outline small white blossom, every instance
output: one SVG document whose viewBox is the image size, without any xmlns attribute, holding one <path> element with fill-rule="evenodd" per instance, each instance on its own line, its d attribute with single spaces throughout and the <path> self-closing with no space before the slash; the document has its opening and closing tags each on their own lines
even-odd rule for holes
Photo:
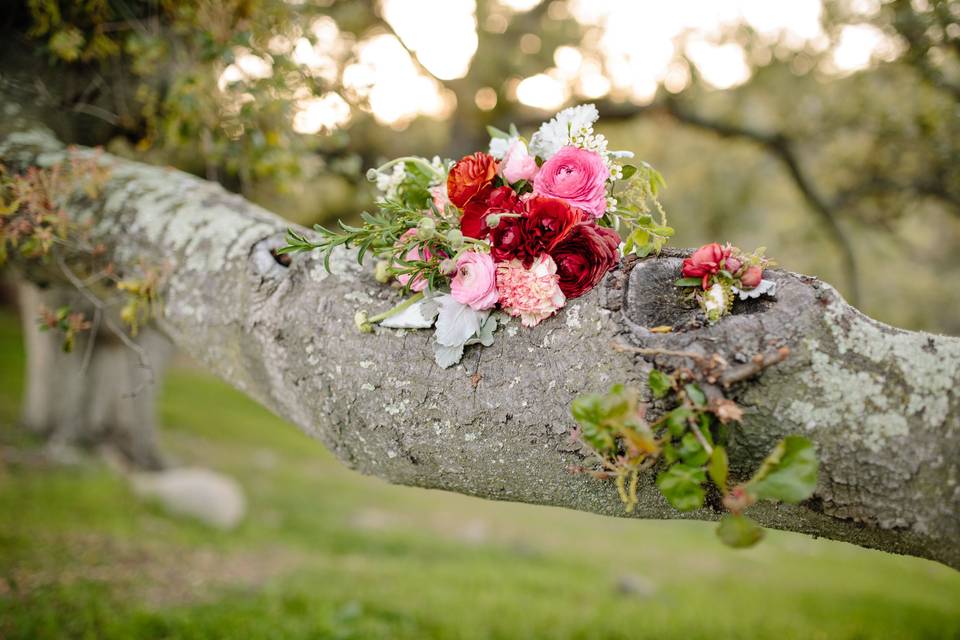
<svg viewBox="0 0 960 640">
<path fill-rule="evenodd" d="M 392 172 L 377 172 L 376 179 L 376 186 L 384 195 L 386 199 L 395 199 L 398 189 L 406 176 L 405 163 L 399 162 L 393 166 Z"/>
<path fill-rule="evenodd" d="M 519 139 L 517 138 L 519 137 L 513 136 L 508 138 L 496 137 L 491 139 L 489 147 L 489 154 L 496 159 L 502 159 L 513 142 Z"/>
<path fill-rule="evenodd" d="M 543 123 L 538 131 L 533 134 L 529 147 L 532 154 L 539 156 L 545 160 L 549 158 L 561 148 L 568 145 L 581 146 L 584 141 L 593 137 L 593 124 L 597 121 L 599 114 L 594 104 L 587 104 L 564 109 L 548 122 Z M 603 138 L 603 149 L 606 150 L 606 142 Z"/>
</svg>

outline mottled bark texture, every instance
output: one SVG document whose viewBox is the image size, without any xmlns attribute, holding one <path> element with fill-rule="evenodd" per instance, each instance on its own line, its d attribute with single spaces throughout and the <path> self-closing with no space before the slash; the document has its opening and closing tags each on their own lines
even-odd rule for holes
<svg viewBox="0 0 960 640">
<path fill-rule="evenodd" d="M 568 472 L 583 459 L 570 440 L 569 402 L 580 393 L 604 390 L 617 381 L 642 385 L 651 364 L 639 355 L 611 349 L 611 343 L 718 354 L 734 363 L 784 344 L 792 350 L 790 359 L 729 390 L 747 413 L 730 449 L 734 477 L 746 477 L 781 436 L 800 433 L 815 441 L 823 467 L 815 496 L 801 506 L 758 504 L 751 513 L 765 525 L 933 559 L 960 568 L 958 381 L 960 377 L 960 339 L 897 330 L 869 319 L 847 305 L 832 287 L 815 279 L 782 271 L 771 272 L 780 287 L 777 299 L 738 303 L 734 315 L 709 328 L 698 322 L 696 309 L 683 308 L 673 283 L 680 259 L 666 256 L 622 266 L 593 292 L 569 304 L 558 316 L 531 330 L 508 324 L 491 348 L 469 348 L 461 365 L 442 371 L 433 362 L 430 331 L 377 330 L 372 336 L 357 332 L 353 319 L 356 309 L 383 310 L 398 300 L 391 288 L 381 285 L 346 252 L 335 253 L 329 275 L 317 256 L 297 256 L 288 268 L 276 262 L 269 249 L 281 246 L 286 223 L 268 212 L 205 181 L 175 171 L 105 156 L 113 175 L 101 199 L 73 203 L 72 215 L 93 217 L 121 268 L 133 268 L 140 259 L 172 266 L 163 289 L 164 311 L 156 324 L 174 343 L 227 381 L 320 440 L 349 466 L 396 483 L 444 489 L 489 498 L 562 506 L 609 515 L 625 515 L 612 483 Z M 64 153 L 50 134 L 36 128 L 0 137 L 0 158 L 18 166 L 56 162 Z M 669 507 L 655 489 L 652 474 L 642 480 L 636 517 L 716 519 L 714 507 L 683 515 Z M 647 328 L 672 325 L 674 333 L 656 335 Z M 684 364 L 661 357 L 665 365 Z"/>
<path fill-rule="evenodd" d="M 149 326 L 133 339 L 143 353 L 135 352 L 102 326 L 96 331 L 86 331 L 78 336 L 74 350 L 68 354 L 63 351 L 63 338 L 55 332 L 41 330 L 37 321 L 41 308 L 54 309 L 67 305 L 76 310 L 83 310 L 88 318 L 93 317 L 93 311 L 76 290 L 67 285 L 49 283 L 42 288 L 23 281 L 17 288 L 27 357 L 25 389 L 20 422 L 31 431 L 45 438 L 53 452 L 69 452 L 75 449 L 108 449 L 135 468 L 155 470 L 164 467 L 164 460 L 156 441 L 156 413 L 155 400 L 157 384 L 173 350 L 168 338 Z"/>
</svg>

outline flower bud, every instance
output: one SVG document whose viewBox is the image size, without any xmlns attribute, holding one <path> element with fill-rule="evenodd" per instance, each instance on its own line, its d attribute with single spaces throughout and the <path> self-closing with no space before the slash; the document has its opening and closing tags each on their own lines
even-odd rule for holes
<svg viewBox="0 0 960 640">
<path fill-rule="evenodd" d="M 374 276 L 377 281 L 385 284 L 390 280 L 391 276 L 389 269 L 389 262 L 385 260 L 381 260 L 376 263 Z"/>
<path fill-rule="evenodd" d="M 366 173 L 366 177 L 368 181 L 375 182 L 378 176 L 378 173 L 376 169 L 370 168 Z"/>
<path fill-rule="evenodd" d="M 763 268 L 757 265 L 751 265 L 746 268 L 746 270 L 740 278 L 742 288 L 748 289 L 752 289 L 758 286 L 762 280 Z"/>
<path fill-rule="evenodd" d="M 493 228 L 497 227 L 500 221 L 500 216 L 497 214 L 489 214 L 486 218 L 486 223 L 489 228 Z"/>
<path fill-rule="evenodd" d="M 373 333 L 373 326 L 369 321 L 369 317 L 367 312 L 363 310 L 358 310 L 355 314 L 354 318 L 355 324 L 360 332 L 365 333 Z"/>
<path fill-rule="evenodd" d="M 417 228 L 417 238 L 421 240 L 429 240 L 434 236 L 436 227 L 435 222 L 432 218 L 424 217 L 419 222 Z"/>
<path fill-rule="evenodd" d="M 458 229 L 451 229 L 446 233 L 446 238 L 449 244 L 454 248 L 460 248 L 463 244 L 463 233 Z"/>
<path fill-rule="evenodd" d="M 733 256 L 731 256 L 725 259 L 725 268 L 731 275 L 735 275 L 741 268 L 742 264 L 741 260 Z"/>
<path fill-rule="evenodd" d="M 451 274 L 457 270 L 457 261 L 451 257 L 440 262 L 439 268 L 443 274 Z"/>
</svg>

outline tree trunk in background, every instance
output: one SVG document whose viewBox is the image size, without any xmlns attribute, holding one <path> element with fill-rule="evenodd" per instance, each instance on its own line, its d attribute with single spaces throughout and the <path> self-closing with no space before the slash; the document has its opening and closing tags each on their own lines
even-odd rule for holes
<svg viewBox="0 0 960 640">
<path fill-rule="evenodd" d="M 54 286 L 42 289 L 27 283 L 18 286 L 27 364 L 21 422 L 29 429 L 45 438 L 54 452 L 75 448 L 111 450 L 135 467 L 154 470 L 163 468 L 163 459 L 156 443 L 156 394 L 162 374 L 173 348 L 169 340 L 155 329 L 146 328 L 135 340 L 147 354 L 149 369 L 142 368 L 138 355 L 107 331 L 85 332 L 79 335 L 73 352 L 65 353 L 62 348 L 62 337 L 55 332 L 41 331 L 37 322 L 42 306 L 52 310 L 70 303 L 77 310 L 84 308 L 77 292 L 65 286 Z"/>
<path fill-rule="evenodd" d="M 69 212 L 79 219 L 94 218 L 120 272 L 135 271 L 140 261 L 172 266 L 161 292 L 164 304 L 158 326 L 170 339 L 229 383 L 324 442 L 348 466 L 396 483 L 443 489 L 489 498 L 560 506 L 609 515 L 625 515 L 613 483 L 569 472 L 584 456 L 569 440 L 571 400 L 581 393 L 605 390 L 616 381 L 642 386 L 652 363 L 637 354 L 610 348 L 614 341 L 637 348 L 694 351 L 738 363 L 776 347 L 789 346 L 792 356 L 754 381 L 737 383 L 728 394 L 746 410 L 729 449 L 732 479 L 744 479 L 782 436 L 801 433 L 816 442 L 822 470 L 814 497 L 800 505 L 758 503 L 749 513 L 764 525 L 932 559 L 960 568 L 960 339 L 899 330 L 869 319 L 845 303 L 832 287 L 814 278 L 775 269 L 769 274 L 779 285 L 777 298 L 740 303 L 734 314 L 713 326 L 698 324 L 695 311 L 682 309 L 674 282 L 681 263 L 676 253 L 623 264 L 601 285 L 534 329 L 505 328 L 491 348 L 469 348 L 460 366 L 445 371 L 434 365 L 430 332 L 379 329 L 372 335 L 358 333 L 353 322 L 356 309 L 379 310 L 394 305 L 397 294 L 376 282 L 350 251 L 335 251 L 328 274 L 318 255 L 297 256 L 289 267 L 277 263 L 270 250 L 282 245 L 287 222 L 217 186 L 177 171 L 104 156 L 112 175 L 98 201 L 77 201 Z M 0 125 L 0 159 L 15 168 L 61 161 L 66 152 L 51 133 L 10 111 Z M 669 506 L 655 488 L 652 472 L 642 478 L 635 517 L 717 519 L 720 511 L 712 505 L 683 515 Z M 670 334 L 653 333 L 647 328 L 666 324 L 674 328 Z"/>
</svg>

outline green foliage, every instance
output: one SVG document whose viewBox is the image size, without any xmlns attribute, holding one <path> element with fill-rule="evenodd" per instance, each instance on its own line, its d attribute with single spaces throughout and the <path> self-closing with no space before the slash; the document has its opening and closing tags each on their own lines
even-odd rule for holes
<svg viewBox="0 0 960 640">
<path fill-rule="evenodd" d="M 109 169 L 102 164 L 99 150 L 87 156 L 70 152 L 65 160 L 44 168 L 32 167 L 22 174 L 12 175 L 0 164 L 0 267 L 13 256 L 21 267 L 40 271 L 53 270 L 57 277 L 71 284 L 86 300 L 87 304 L 101 311 L 109 310 L 108 300 L 124 302 L 119 316 L 134 336 L 142 325 L 158 314 L 160 309 L 159 288 L 164 275 L 161 269 L 144 264 L 136 274 L 120 274 L 109 259 L 106 246 L 97 239 L 92 221 L 78 222 L 68 212 L 70 203 L 78 198 L 95 199 L 109 178 Z M 96 328 L 100 315 L 95 315 L 93 321 L 84 314 L 65 307 L 55 311 L 45 310 L 38 319 L 41 329 L 61 331 L 64 351 L 72 351 L 78 333 Z"/>
<path fill-rule="evenodd" d="M 738 514 L 727 513 L 723 515 L 716 530 L 717 535 L 723 543 L 732 548 L 750 548 L 763 539 L 765 532 L 755 521 L 748 517 Z"/>
<path fill-rule="evenodd" d="M 165 379 L 158 401 L 164 449 L 181 464 L 215 469 L 236 479 L 249 495 L 247 519 L 238 530 L 223 533 L 162 512 L 133 496 L 124 477 L 105 464 L 37 465 L 33 441 L 15 426 L 23 384 L 24 358 L 18 318 L 0 309 L 0 441 L 6 460 L 0 487 L 0 571 L 6 591 L 0 598 L 0 632 L 6 640 L 129 639 L 293 640 L 390 638 L 394 640 L 582 640 L 586 638 L 732 640 L 907 638 L 937 639 L 960 634 L 960 573 L 928 561 L 883 553 L 807 536 L 770 530 L 763 548 L 734 553 L 716 544 L 709 523 L 609 518 L 388 484 L 347 469 L 323 446 L 223 382 L 178 359 Z M 633 577 L 649 592 L 627 594 L 618 584 Z"/>
<path fill-rule="evenodd" d="M 622 176 L 611 194 L 617 199 L 617 205 L 613 212 L 608 212 L 607 216 L 625 238 L 624 254 L 634 253 L 642 257 L 659 252 L 674 234 L 674 229 L 668 225 L 665 211 L 658 197 L 660 191 L 666 186 L 662 175 L 651 166 L 644 162 L 639 167 L 632 165 L 623 165 Z M 658 217 L 653 216 L 654 211 Z"/>
<path fill-rule="evenodd" d="M 678 462 L 670 466 L 656 477 L 656 485 L 664 496 L 673 507 L 680 511 L 690 511 L 702 507 L 705 495 L 703 485 L 706 480 L 706 474 L 702 468 Z"/>
<path fill-rule="evenodd" d="M 753 477 L 746 483 L 729 486 L 729 466 L 726 445 L 729 427 L 742 413 L 732 401 L 722 397 L 720 389 L 697 377 L 693 371 L 683 370 L 670 374 L 654 368 L 648 376 L 648 385 L 654 398 L 667 403 L 656 420 L 648 422 L 646 418 L 649 408 L 639 402 L 639 391 L 622 385 L 614 385 L 607 394 L 586 394 L 575 399 L 570 409 L 578 424 L 577 437 L 596 454 L 601 470 L 585 470 L 600 478 L 613 477 L 626 510 L 631 511 L 637 503 L 638 474 L 659 464 L 656 486 L 671 506 L 681 512 L 703 508 L 709 485 L 723 497 L 723 504 L 730 513 L 723 519 L 717 533 L 721 541 L 733 547 L 748 547 L 760 540 L 763 531 L 753 521 L 742 516 L 742 511 L 759 499 L 798 502 L 810 496 L 815 489 L 817 474 L 817 461 L 812 443 L 803 437 L 789 436 L 777 445 Z M 708 401 L 707 386 L 713 394 Z"/>
<path fill-rule="evenodd" d="M 767 457 L 759 469 L 746 485 L 747 490 L 757 499 L 776 500 L 791 503 L 797 503 L 809 497 L 815 489 L 818 472 L 818 462 L 813 445 L 808 439 L 797 436 L 790 436 L 780 442 L 777 446 Z"/>
</svg>

